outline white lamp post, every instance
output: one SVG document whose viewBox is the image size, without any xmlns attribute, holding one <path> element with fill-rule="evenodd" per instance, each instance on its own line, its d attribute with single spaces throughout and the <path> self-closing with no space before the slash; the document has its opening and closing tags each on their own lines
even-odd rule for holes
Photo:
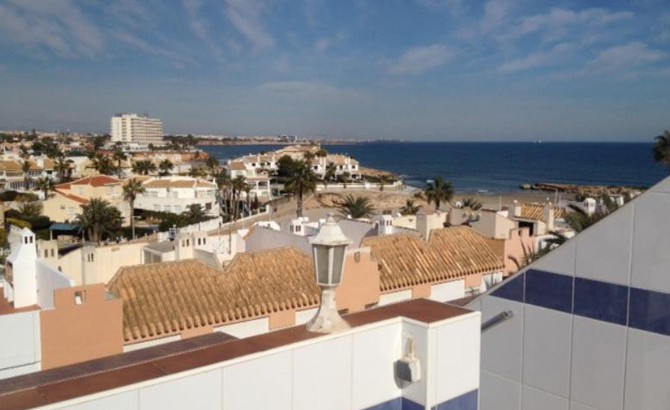
<svg viewBox="0 0 670 410">
<path fill-rule="evenodd" d="M 317 283 L 322 290 L 321 304 L 317 313 L 307 324 L 307 330 L 313 332 L 328 333 L 336 330 L 345 329 L 350 326 L 341 318 L 338 312 L 335 297 L 335 290 L 342 280 L 347 247 L 352 243 L 343 233 L 332 214 L 329 214 L 326 221 L 322 226 L 317 234 L 310 242 L 313 248 L 314 263 Z"/>
</svg>

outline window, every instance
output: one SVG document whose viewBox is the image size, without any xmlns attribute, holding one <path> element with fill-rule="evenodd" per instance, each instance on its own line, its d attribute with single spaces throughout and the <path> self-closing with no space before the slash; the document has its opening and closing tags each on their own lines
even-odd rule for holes
<svg viewBox="0 0 670 410">
<path fill-rule="evenodd" d="M 360 252 L 355 252 L 354 255 L 354 259 L 356 263 L 359 263 L 361 258 Z"/>
<path fill-rule="evenodd" d="M 55 257 L 55 249 L 51 249 L 51 257 Z"/>
<path fill-rule="evenodd" d="M 49 254 L 48 250 L 46 248 L 44 251 L 44 258 L 48 258 Z"/>
<path fill-rule="evenodd" d="M 94 262 L 94 255 L 93 253 L 89 253 L 88 255 L 87 253 L 87 262 Z"/>
<path fill-rule="evenodd" d="M 74 296 L 74 300 L 76 305 L 81 305 L 85 303 L 85 291 L 75 291 Z"/>
</svg>

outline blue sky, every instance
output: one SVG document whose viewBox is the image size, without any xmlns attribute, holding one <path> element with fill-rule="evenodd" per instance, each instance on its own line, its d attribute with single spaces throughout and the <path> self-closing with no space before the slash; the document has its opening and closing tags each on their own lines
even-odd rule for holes
<svg viewBox="0 0 670 410">
<path fill-rule="evenodd" d="M 401 138 L 419 140 L 599 140 L 648 141 L 670 126 L 670 4 L 667 0 L 589 1 L 489 0 L 170 0 L 1 0 L 0 13 L 0 129 L 30 129 L 108 132 L 110 116 L 118 112 L 146 113 L 163 119 L 167 133 L 212 133 L 232 135 L 259 135 L 294 134 L 305 136 Z"/>
</svg>

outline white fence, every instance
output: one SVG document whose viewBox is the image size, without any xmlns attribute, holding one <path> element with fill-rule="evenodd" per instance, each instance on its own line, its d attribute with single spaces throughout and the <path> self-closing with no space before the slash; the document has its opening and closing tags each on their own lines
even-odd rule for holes
<svg viewBox="0 0 670 410">
<path fill-rule="evenodd" d="M 366 182 L 361 183 L 357 182 L 347 183 L 346 185 L 341 183 L 329 183 L 325 187 L 323 183 L 318 183 L 316 186 L 316 191 L 318 192 L 330 190 L 378 190 L 382 189 L 381 183 Z M 394 183 L 384 184 L 383 185 L 383 189 L 389 189 L 395 190 L 403 187 L 403 181 L 395 181 Z"/>
<path fill-rule="evenodd" d="M 199 223 L 194 224 L 179 228 L 177 228 L 179 233 L 186 233 L 206 231 L 211 231 L 219 229 L 225 229 L 234 224 L 238 224 L 262 218 L 270 213 L 270 207 L 266 206 L 265 210 L 247 217 L 238 219 L 234 222 L 222 223 L 220 217 Z M 159 242 L 169 240 L 169 232 L 160 232 L 157 234 Z"/>
</svg>

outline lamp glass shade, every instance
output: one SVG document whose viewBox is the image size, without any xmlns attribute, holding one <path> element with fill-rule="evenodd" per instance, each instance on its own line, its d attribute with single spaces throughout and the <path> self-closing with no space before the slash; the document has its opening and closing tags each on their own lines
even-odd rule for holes
<svg viewBox="0 0 670 410">
<path fill-rule="evenodd" d="M 330 286 L 330 274 L 329 276 L 330 268 L 330 248 L 326 246 L 316 245 L 313 247 L 313 251 L 315 260 L 315 267 L 317 283 L 320 285 Z"/>
<path fill-rule="evenodd" d="M 344 267 L 345 254 L 347 246 L 345 245 L 339 245 L 333 247 L 333 254 L 332 271 L 331 282 L 335 285 L 339 285 L 342 280 L 343 271 Z"/>
</svg>

